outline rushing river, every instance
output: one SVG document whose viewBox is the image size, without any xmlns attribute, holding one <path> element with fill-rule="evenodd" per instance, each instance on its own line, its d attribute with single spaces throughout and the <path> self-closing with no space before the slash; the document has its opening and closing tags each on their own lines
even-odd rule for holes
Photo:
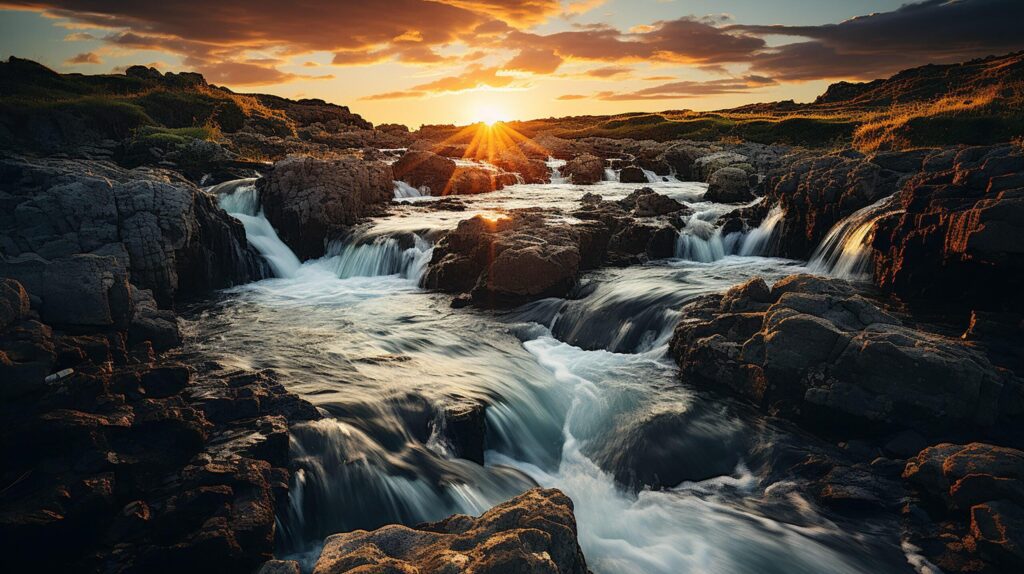
<svg viewBox="0 0 1024 574">
<path fill-rule="evenodd" d="M 191 310 L 186 358 L 246 369 L 272 368 L 289 388 L 319 406 L 329 418 L 293 428 L 292 449 L 295 466 L 288 513 L 279 517 L 279 553 L 313 562 L 325 535 L 397 522 L 408 524 L 440 519 L 455 512 L 477 514 L 535 485 L 560 488 L 574 500 L 580 543 L 595 574 L 629 573 L 912 572 L 895 533 L 864 523 L 839 522 L 799 495 L 792 484 L 768 478 L 776 450 L 809 441 L 736 404 L 688 388 L 665 351 L 681 305 L 696 296 L 722 291 L 758 274 L 770 281 L 807 269 L 802 262 L 767 257 L 780 212 L 747 234 L 722 237 L 714 222 L 733 207 L 702 201 L 705 184 L 662 182 L 650 186 L 691 206 L 696 211 L 679 236 L 676 258 L 586 274 L 569 299 L 546 299 L 503 312 L 451 308 L 449 296 L 422 290 L 418 285 L 430 257 L 433 237 L 473 214 L 498 215 L 505 208 L 536 206 L 571 211 L 585 191 L 619 199 L 640 186 L 613 182 L 578 188 L 556 178 L 550 185 L 516 185 L 491 194 L 461 198 L 468 209 L 460 212 L 427 210 L 418 204 L 434 200 L 407 186 L 397 186 L 394 214 L 373 221 L 345 245 L 333 245 L 325 258 L 300 264 L 259 212 L 252 181 L 233 182 L 220 188 L 222 206 L 243 221 L 251 241 L 268 259 L 279 277 L 236 288 Z M 445 408 L 468 403 L 486 404 L 485 465 L 454 457 L 445 434 Z"/>
</svg>

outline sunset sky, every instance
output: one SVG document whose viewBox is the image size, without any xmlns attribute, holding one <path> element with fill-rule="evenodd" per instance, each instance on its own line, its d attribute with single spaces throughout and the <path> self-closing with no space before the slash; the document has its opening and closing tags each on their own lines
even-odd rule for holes
<svg viewBox="0 0 1024 574">
<path fill-rule="evenodd" d="M 700 110 L 730 107 L 757 101 L 810 100 L 838 79 L 862 80 L 885 76 L 904 68 L 932 62 L 949 62 L 1024 49 L 1024 0 L 932 0 L 904 5 L 900 0 L 562 0 L 418 0 L 374 1 L 176 0 L 123 2 L 110 0 L 0 1 L 0 55 L 32 58 L 62 72 L 109 73 L 133 64 L 152 65 L 164 71 L 196 70 L 210 81 L 243 92 L 266 92 L 294 98 L 314 97 L 349 106 L 374 123 L 464 123 L 489 118 L 508 119 L 690 108 Z"/>
</svg>

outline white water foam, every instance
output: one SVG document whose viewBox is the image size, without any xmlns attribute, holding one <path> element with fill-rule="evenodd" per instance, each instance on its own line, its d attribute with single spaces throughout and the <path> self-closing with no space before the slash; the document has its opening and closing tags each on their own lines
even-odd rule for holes
<svg viewBox="0 0 1024 574">
<path fill-rule="evenodd" d="M 742 465 L 731 475 L 660 491 L 642 490 L 635 495 L 618 489 L 612 476 L 587 457 L 581 449 L 587 429 L 602 424 L 601 415 L 610 412 L 605 389 L 590 378 L 593 374 L 612 371 L 632 363 L 652 362 L 654 358 L 649 354 L 621 355 L 604 351 L 585 351 L 545 336 L 524 343 L 525 348 L 574 395 L 563 429 L 564 440 L 560 463 L 554 471 L 489 450 L 487 463 L 506 465 L 522 470 L 543 486 L 560 488 L 573 499 L 579 539 L 591 570 L 604 573 L 647 574 L 709 573 L 816 572 L 827 563 L 829 572 L 849 574 L 863 572 L 860 566 L 829 546 L 829 539 L 843 535 L 835 525 L 809 510 L 801 525 L 789 524 L 750 514 L 721 500 L 715 495 L 726 490 L 741 494 L 751 491 L 758 483 Z M 530 429 L 519 426 L 519 433 L 528 433 Z"/>
<path fill-rule="evenodd" d="M 294 276 L 298 271 L 301 263 L 294 253 L 279 237 L 259 206 L 258 192 L 255 185 L 255 179 L 245 179 L 218 185 L 210 189 L 211 194 L 221 192 L 218 199 L 220 207 L 241 222 L 245 229 L 247 241 L 255 247 L 269 264 L 276 277 L 286 278 Z"/>
<path fill-rule="evenodd" d="M 746 232 L 734 232 L 723 235 L 721 227 L 717 227 L 712 223 L 701 218 L 700 212 L 691 216 L 686 225 L 680 232 L 677 241 L 675 254 L 677 258 L 706 263 L 717 261 L 729 255 L 750 256 L 767 256 L 771 254 L 771 241 L 778 226 L 784 218 L 784 212 L 780 206 L 774 206 L 758 227 Z"/>
<path fill-rule="evenodd" d="M 399 199 L 417 198 L 420 197 L 429 196 L 429 193 L 425 193 L 420 189 L 414 187 L 403 181 L 395 180 L 394 183 L 394 198 Z"/>
</svg>

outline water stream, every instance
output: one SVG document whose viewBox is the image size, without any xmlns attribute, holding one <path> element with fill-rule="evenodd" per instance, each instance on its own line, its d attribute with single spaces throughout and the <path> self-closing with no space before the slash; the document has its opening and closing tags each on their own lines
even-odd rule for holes
<svg viewBox="0 0 1024 574">
<path fill-rule="evenodd" d="M 716 220 L 734 207 L 703 202 L 704 184 L 657 181 L 649 185 L 694 209 L 681 234 L 676 258 L 588 273 L 569 297 L 547 299 L 502 312 L 450 308 L 450 298 L 419 287 L 437 233 L 474 214 L 496 214 L 510 207 L 538 206 L 568 212 L 586 191 L 620 199 L 639 186 L 606 181 L 594 186 L 572 186 L 557 175 L 558 162 L 551 162 L 553 184 L 510 186 L 499 192 L 462 198 L 468 209 L 458 213 L 422 209 L 429 196 L 394 205 L 390 216 L 374 220 L 320 259 L 301 263 L 280 253 L 282 244 L 260 212 L 251 181 L 219 189 L 221 205 L 244 222 L 249 239 L 272 264 L 278 277 L 231 289 L 192 310 L 185 325 L 189 335 L 184 353 L 191 362 L 215 361 L 229 368 L 274 368 L 282 382 L 330 415 L 325 420 L 295 427 L 292 434 L 294 472 L 288 512 L 279 517 L 279 555 L 299 557 L 309 569 L 327 534 L 391 523 L 417 524 L 459 512 L 475 515 L 535 485 L 561 488 L 574 500 L 580 542 L 594 574 L 633 573 L 911 572 L 896 535 L 867 524 L 841 522 L 816 508 L 787 483 L 769 478 L 776 451 L 807 440 L 723 399 L 708 397 L 680 383 L 665 350 L 682 304 L 699 295 L 721 291 L 758 274 L 770 282 L 807 268 L 801 262 L 771 257 L 771 239 L 783 215 L 774 209 L 758 228 L 722 236 Z M 483 404 L 486 424 L 484 465 L 454 456 L 444 422 L 449 406 Z"/>
</svg>

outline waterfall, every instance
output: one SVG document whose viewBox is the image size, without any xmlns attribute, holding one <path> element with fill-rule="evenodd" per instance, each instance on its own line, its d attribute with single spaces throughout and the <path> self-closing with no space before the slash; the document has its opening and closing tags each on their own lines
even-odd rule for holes
<svg viewBox="0 0 1024 574">
<path fill-rule="evenodd" d="M 609 167 L 604 169 L 604 181 L 618 182 L 618 175 L 616 171 Z"/>
<path fill-rule="evenodd" d="M 293 277 L 301 265 L 300 261 L 292 251 L 279 237 L 260 207 L 258 193 L 255 186 L 256 178 L 249 178 L 222 183 L 206 190 L 217 195 L 220 207 L 244 224 L 247 241 L 255 247 L 269 264 L 276 277 Z"/>
<path fill-rule="evenodd" d="M 550 179 L 552 184 L 562 184 L 570 182 L 568 177 L 563 177 L 561 173 L 561 168 L 565 166 L 567 162 L 565 160 L 561 160 L 549 157 L 546 163 L 550 171 Z"/>
<path fill-rule="evenodd" d="M 327 255 L 321 262 L 321 266 L 330 270 L 341 279 L 356 277 L 370 277 L 398 275 L 404 278 L 413 280 L 418 284 L 425 273 L 433 252 L 433 245 L 418 235 L 414 235 L 412 247 L 403 248 L 397 238 L 383 236 L 379 236 L 369 241 L 356 240 L 345 243 L 333 242 L 329 245 Z"/>
<path fill-rule="evenodd" d="M 751 256 L 766 256 L 771 254 L 771 241 L 779 224 L 783 220 L 784 212 L 780 206 L 774 206 L 758 227 L 748 231 L 723 234 L 721 226 L 716 228 L 713 224 L 694 215 L 687 222 L 686 226 L 680 231 L 676 246 L 676 258 L 707 263 L 716 261 L 730 255 Z"/>
<path fill-rule="evenodd" d="M 419 189 L 410 185 L 403 181 L 395 180 L 394 183 L 394 198 L 399 199 L 412 198 L 428 196 L 430 193 L 424 193 Z"/>
<path fill-rule="evenodd" d="M 829 232 L 812 254 L 808 267 L 813 271 L 851 280 L 871 280 L 871 245 L 874 235 L 875 224 L 882 216 L 892 212 L 891 208 L 895 196 L 887 196 L 853 213 L 833 226 Z"/>
<path fill-rule="evenodd" d="M 642 169 L 643 172 L 646 178 L 648 183 L 657 183 L 661 181 L 660 177 L 653 171 L 646 169 Z"/>
</svg>

